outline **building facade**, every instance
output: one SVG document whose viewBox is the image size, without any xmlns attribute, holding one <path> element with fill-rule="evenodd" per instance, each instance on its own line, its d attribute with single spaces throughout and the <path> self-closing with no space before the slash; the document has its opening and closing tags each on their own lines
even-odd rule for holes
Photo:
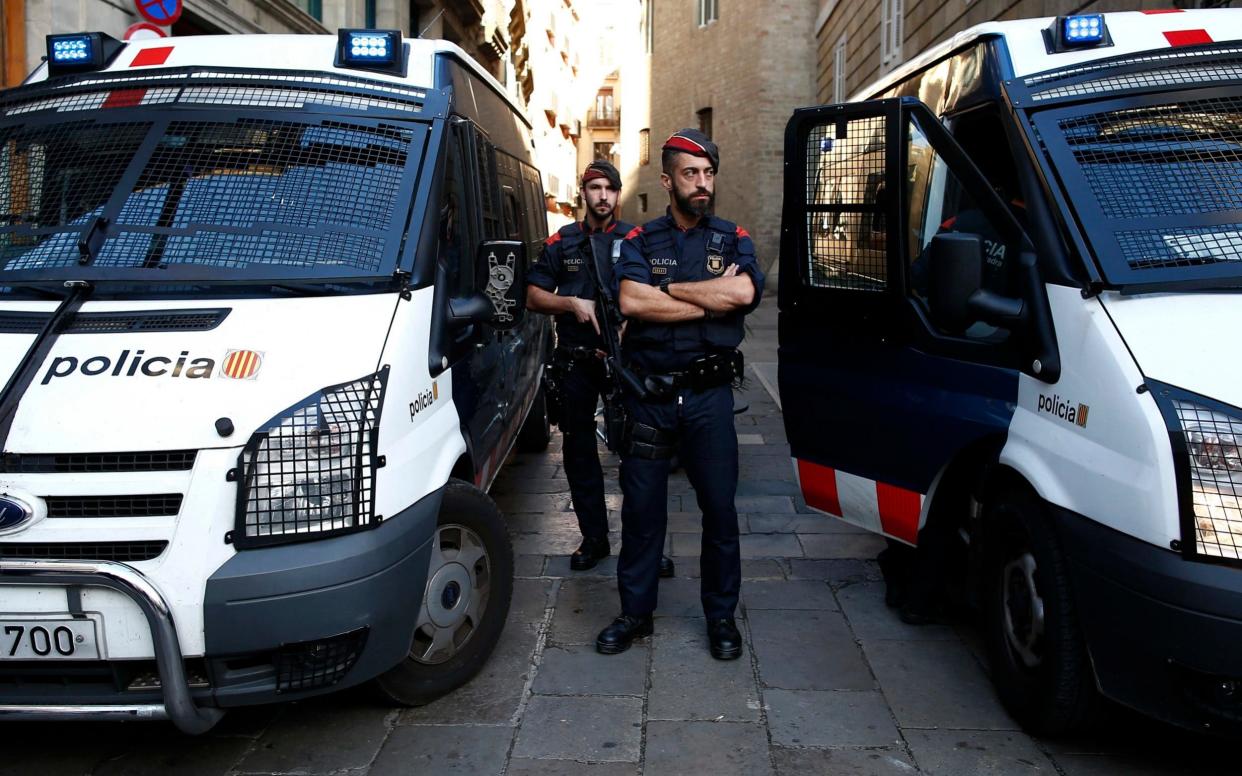
<svg viewBox="0 0 1242 776">
<path fill-rule="evenodd" d="M 1080 13 L 1145 10 L 1174 7 L 1223 7 L 1232 3 L 1220 0 L 850 0 L 820 0 L 818 15 L 814 23 L 816 39 L 816 103 L 842 102 L 872 81 L 917 55 L 928 47 L 972 26 L 989 21 L 1047 17 Z"/>
<path fill-rule="evenodd" d="M 819 6 L 818 0 L 644 0 L 641 6 L 640 43 L 633 54 L 627 54 L 621 73 L 625 110 L 621 117 L 622 150 L 635 147 L 636 167 L 627 177 L 622 202 L 626 218 L 641 222 L 663 214 L 669 197 L 660 184 L 660 146 L 669 135 L 683 127 L 702 128 L 722 149 L 716 210 L 720 216 L 737 222 L 752 234 L 764 267 L 771 266 L 779 250 L 784 126 L 793 109 L 814 102 L 814 23 Z M 646 111 L 642 110 L 641 80 L 644 71 L 651 90 Z"/>
</svg>

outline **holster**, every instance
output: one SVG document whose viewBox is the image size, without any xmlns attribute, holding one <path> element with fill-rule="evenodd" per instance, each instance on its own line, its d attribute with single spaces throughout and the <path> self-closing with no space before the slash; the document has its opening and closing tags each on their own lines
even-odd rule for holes
<svg viewBox="0 0 1242 776">
<path fill-rule="evenodd" d="M 565 401 L 564 388 L 565 363 L 554 358 L 551 362 L 545 364 L 543 377 L 548 419 L 550 424 L 559 426 L 563 418 Z"/>
<path fill-rule="evenodd" d="M 723 385 L 727 385 L 742 379 L 744 372 L 744 363 L 743 354 L 737 349 L 710 353 L 694 360 L 688 365 L 687 374 L 690 389 L 698 392 Z"/>
<path fill-rule="evenodd" d="M 607 449 L 613 452 L 622 452 L 622 448 L 627 418 L 627 413 L 619 395 L 613 394 L 604 396 L 603 405 L 603 415 L 605 435 L 605 442 Z"/>
<path fill-rule="evenodd" d="M 664 460 L 671 459 L 677 452 L 677 436 L 675 432 L 659 429 L 643 423 L 632 422 L 627 424 L 623 448 L 624 454 L 647 460 Z"/>
</svg>

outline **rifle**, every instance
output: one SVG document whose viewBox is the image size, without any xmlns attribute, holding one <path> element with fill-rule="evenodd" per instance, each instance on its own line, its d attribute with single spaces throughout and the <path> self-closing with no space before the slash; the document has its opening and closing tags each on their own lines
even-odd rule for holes
<svg viewBox="0 0 1242 776">
<path fill-rule="evenodd" d="M 595 243 L 589 238 L 585 241 L 590 247 L 587 263 L 597 291 L 596 308 L 597 318 L 606 349 L 605 362 L 609 385 L 603 395 L 604 411 L 605 443 L 608 449 L 615 452 L 619 450 L 626 422 L 625 411 L 621 398 L 622 391 L 627 391 L 639 399 L 647 398 L 648 393 L 642 382 L 622 364 L 618 327 L 613 324 L 621 317 L 609 289 L 605 287 L 595 253 Z M 619 257 L 621 242 L 616 240 L 613 244 L 613 260 Z"/>
</svg>

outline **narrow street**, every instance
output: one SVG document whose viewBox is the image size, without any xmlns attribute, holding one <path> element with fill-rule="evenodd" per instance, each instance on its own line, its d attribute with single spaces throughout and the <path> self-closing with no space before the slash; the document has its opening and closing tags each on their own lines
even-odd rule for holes
<svg viewBox="0 0 1242 776">
<path fill-rule="evenodd" d="M 587 776 L 691 774 L 1062 774 L 1066 776 L 1237 773 L 1236 748 L 1118 712 L 1102 733 L 1088 740 L 1039 741 L 1018 730 L 996 701 L 970 624 L 906 627 L 886 607 L 875 558 L 882 541 L 807 510 L 795 490 L 779 406 L 776 402 L 776 285 L 772 277 L 767 300 L 749 320 L 747 411 L 737 417 L 742 475 L 736 503 L 742 516 L 744 569 L 742 627 L 747 643 L 743 660 L 719 663 L 708 656 L 698 597 L 698 520 L 694 496 L 682 474 L 670 484 L 669 547 L 677 565 L 677 578 L 663 581 L 655 635 L 620 656 L 604 657 L 593 651 L 595 635 L 617 612 L 614 555 L 589 573 L 569 573 L 567 557 L 579 540 L 558 452 L 559 435 L 546 454 L 514 458 L 493 492 L 511 521 L 518 576 L 507 630 L 485 670 L 465 688 L 425 708 L 393 711 L 360 690 L 297 704 L 231 713 L 211 735 L 189 739 L 166 724 L 5 724 L 0 774 L 413 774 L 526 774 Z M 619 495 L 613 457 L 608 462 L 613 530 L 619 530 Z"/>
</svg>

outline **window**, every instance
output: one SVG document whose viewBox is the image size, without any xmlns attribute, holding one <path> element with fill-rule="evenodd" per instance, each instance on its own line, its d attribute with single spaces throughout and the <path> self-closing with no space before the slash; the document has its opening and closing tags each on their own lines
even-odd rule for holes
<svg viewBox="0 0 1242 776">
<path fill-rule="evenodd" d="M 310 16 L 319 21 L 323 21 L 322 4 L 322 0 L 291 0 L 292 4 Z"/>
<path fill-rule="evenodd" d="M 595 118 L 597 123 L 611 123 L 615 121 L 616 116 L 614 108 L 614 94 L 612 88 L 601 89 L 597 94 L 595 105 Z"/>
<path fill-rule="evenodd" d="M 642 22 L 642 34 L 644 41 L 645 53 L 649 55 L 653 52 L 654 31 L 654 0 L 646 0 L 644 7 L 644 14 Z"/>
<path fill-rule="evenodd" d="M 845 101 L 847 95 L 846 82 L 846 64 L 847 42 L 846 36 L 843 34 L 837 42 L 834 48 L 833 65 L 833 103 L 841 103 Z"/>
<path fill-rule="evenodd" d="M 712 108 L 705 108 L 696 112 L 698 123 L 698 128 L 709 140 L 713 137 L 712 133 L 713 113 Z"/>
<path fill-rule="evenodd" d="M 607 161 L 615 164 L 615 160 L 614 153 L 615 143 L 611 142 L 595 142 L 593 145 L 593 159 Z"/>
<path fill-rule="evenodd" d="M 647 166 L 650 162 L 650 130 L 645 128 L 639 131 L 639 140 L 638 153 L 640 166 Z"/>
<path fill-rule="evenodd" d="M 639 210 L 642 214 L 648 212 L 648 195 L 645 193 L 641 193 L 638 195 L 639 205 Z"/>
<path fill-rule="evenodd" d="M 699 27 L 705 27 L 709 24 L 718 20 L 718 6 L 719 0 L 697 0 L 697 22 Z"/>
<path fill-rule="evenodd" d="M 881 41 L 881 66 L 882 70 L 888 70 L 902 61 L 902 45 L 904 33 L 904 0 L 882 0 Z"/>
</svg>

